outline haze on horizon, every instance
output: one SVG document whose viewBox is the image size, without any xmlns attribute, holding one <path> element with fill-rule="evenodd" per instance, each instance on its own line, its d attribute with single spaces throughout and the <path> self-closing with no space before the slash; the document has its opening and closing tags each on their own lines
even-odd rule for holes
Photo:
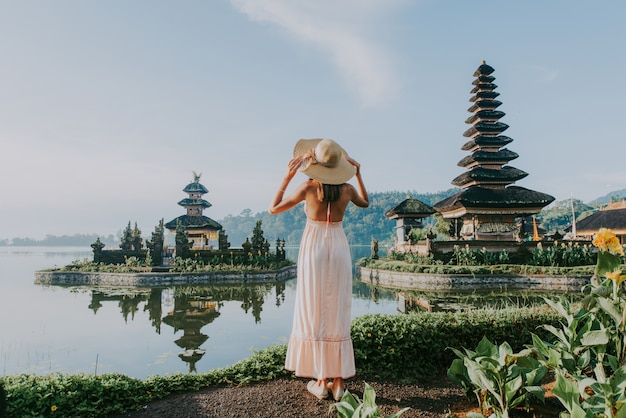
<svg viewBox="0 0 626 418">
<path fill-rule="evenodd" d="M 148 234 L 162 217 L 167 221 L 181 214 L 182 189 L 197 171 L 209 192 L 205 197 L 213 206 L 204 212 L 214 220 L 249 209 L 254 213 L 266 210 L 298 138 L 333 137 L 361 164 L 369 191 L 409 191 L 432 193 L 448 189 L 463 169 L 455 164 L 468 154 L 462 150 L 474 71 L 484 59 L 493 68 L 508 129 L 505 134 L 515 140 L 507 147 L 521 156 L 509 164 L 530 174 L 517 185 L 551 194 L 559 201 L 573 197 L 586 202 L 626 187 L 626 174 L 622 161 L 626 151 L 622 123 L 626 85 L 626 56 L 624 52 L 626 3 L 615 0 L 597 3 L 578 0 L 561 2 L 435 1 L 381 0 L 301 1 L 279 0 L 233 0 L 170 2 L 164 0 L 19 2 L 0 0 L 0 49 L 3 53 L 0 68 L 0 192 L 2 197 L 0 239 L 83 233 L 114 234 L 132 220 Z"/>
</svg>

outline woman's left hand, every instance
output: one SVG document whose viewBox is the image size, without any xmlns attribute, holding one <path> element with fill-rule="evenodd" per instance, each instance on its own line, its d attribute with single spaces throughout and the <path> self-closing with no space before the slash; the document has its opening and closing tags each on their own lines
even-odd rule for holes
<svg viewBox="0 0 626 418">
<path fill-rule="evenodd" d="M 355 160 L 348 156 L 346 156 L 346 160 L 356 168 L 356 174 L 359 174 L 360 172 L 360 163 L 359 163 Z"/>
</svg>

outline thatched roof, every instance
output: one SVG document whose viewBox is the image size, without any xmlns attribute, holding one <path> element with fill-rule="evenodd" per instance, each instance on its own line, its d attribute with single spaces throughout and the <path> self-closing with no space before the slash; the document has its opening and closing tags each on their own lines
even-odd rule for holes
<svg viewBox="0 0 626 418">
<path fill-rule="evenodd" d="M 495 81 L 495 77 L 490 75 L 479 75 L 473 82 L 472 84 L 474 85 L 478 85 L 482 83 L 493 83 L 491 82 Z"/>
<path fill-rule="evenodd" d="M 178 205 L 185 207 L 199 207 L 208 208 L 212 206 L 209 202 L 203 199 L 196 198 L 196 199 L 189 198 L 185 198 L 178 202 Z"/>
<path fill-rule="evenodd" d="M 626 208 L 618 209 L 600 210 L 576 222 L 576 227 L 577 233 L 583 233 L 588 230 L 591 233 L 597 231 L 601 228 L 608 228 L 614 230 L 626 230 Z"/>
<path fill-rule="evenodd" d="M 483 147 L 495 147 L 499 148 L 508 144 L 514 140 L 507 136 L 502 135 L 494 136 L 489 136 L 479 135 L 464 144 L 461 149 L 464 150 L 469 150 L 473 149 L 476 145 Z"/>
<path fill-rule="evenodd" d="M 478 83 L 472 83 L 476 85 L 475 86 L 471 91 L 471 93 L 476 93 L 482 91 L 490 91 L 495 90 L 498 86 L 492 83 L 484 83 L 480 82 Z"/>
<path fill-rule="evenodd" d="M 482 75 L 489 75 L 493 73 L 495 71 L 494 68 L 486 64 L 487 63 L 483 60 L 481 65 L 477 68 L 473 74 L 474 77 L 479 77 Z"/>
<path fill-rule="evenodd" d="M 434 209 L 442 213 L 453 211 L 460 208 L 478 208 L 493 209 L 502 208 L 508 210 L 518 210 L 520 214 L 528 213 L 524 209 L 534 209 L 538 207 L 542 208 L 553 202 L 555 198 L 547 194 L 531 190 L 517 186 L 510 186 L 503 189 L 493 189 L 476 186 L 472 186 L 435 204 Z"/>
<path fill-rule="evenodd" d="M 505 148 L 494 152 L 485 151 L 479 150 L 474 152 L 470 155 L 463 158 L 457 165 L 461 167 L 465 167 L 474 163 L 498 164 L 505 164 L 514 159 L 518 158 L 518 154 Z"/>
<path fill-rule="evenodd" d="M 501 122 L 489 123 L 480 121 L 477 122 L 470 128 L 464 132 L 463 136 L 471 138 L 478 135 L 487 134 L 498 135 L 507 129 L 508 129 L 509 125 Z"/>
<path fill-rule="evenodd" d="M 462 186 L 473 182 L 495 184 L 511 184 L 527 176 L 526 172 L 516 168 L 508 166 L 505 166 L 499 169 L 490 169 L 479 167 L 477 167 L 460 175 L 453 179 L 451 183 L 456 186 L 462 187 Z"/>
<path fill-rule="evenodd" d="M 473 105 L 468 108 L 469 113 L 473 113 L 479 110 L 484 109 L 495 109 L 503 103 L 497 100 L 476 100 Z"/>
<path fill-rule="evenodd" d="M 189 193 L 200 193 L 204 194 L 208 193 L 208 189 L 204 186 L 198 182 L 194 181 L 186 186 L 183 190 L 184 192 Z"/>
<path fill-rule="evenodd" d="M 493 91 L 478 91 L 480 92 L 476 92 L 474 96 L 473 96 L 468 100 L 471 102 L 475 102 L 482 99 L 490 99 L 490 100 L 494 99 L 500 95 L 500 93 Z"/>
<path fill-rule="evenodd" d="M 403 217 L 422 218 L 432 215 L 435 211 L 432 207 L 416 199 L 408 198 L 393 208 L 389 210 L 385 213 L 385 216 L 390 219 L 394 219 Z"/>
<path fill-rule="evenodd" d="M 185 229 L 190 230 L 196 229 L 200 229 L 221 230 L 222 228 L 221 224 L 205 216 L 201 215 L 192 216 L 188 215 L 182 215 L 168 222 L 164 225 L 167 229 L 171 230 L 175 230 L 177 225 L 177 221 L 180 221 Z"/>
<path fill-rule="evenodd" d="M 496 121 L 505 116 L 504 112 L 497 110 L 480 110 L 471 116 L 466 119 L 465 123 L 470 124 L 480 121 Z"/>
</svg>

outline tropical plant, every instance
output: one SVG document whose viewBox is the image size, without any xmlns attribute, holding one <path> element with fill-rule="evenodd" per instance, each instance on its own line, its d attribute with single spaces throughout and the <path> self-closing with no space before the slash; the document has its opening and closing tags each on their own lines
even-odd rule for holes
<svg viewBox="0 0 626 418">
<path fill-rule="evenodd" d="M 572 266 L 589 265 L 595 263 L 595 253 L 592 247 L 570 242 L 567 243 L 554 241 L 553 245 L 544 247 L 540 241 L 532 252 L 528 262 L 532 265 L 551 266 Z"/>
<path fill-rule="evenodd" d="M 611 417 L 621 418 L 626 417 L 626 407 L 624 409 L 626 384 L 626 367 L 622 366 L 616 369 L 612 375 L 600 381 L 591 377 L 578 376 L 574 379 L 566 377 L 562 372 L 558 372 L 553 392 L 567 410 L 571 416 L 576 418 Z"/>
<path fill-rule="evenodd" d="M 626 334 L 625 326 L 626 318 L 626 299 L 622 284 L 626 278 L 621 268 L 624 251 L 617 237 L 609 229 L 601 228 L 594 237 L 593 244 L 597 249 L 597 261 L 594 275 L 586 289 L 588 293 L 581 303 L 580 308 L 575 311 L 562 299 L 550 305 L 564 320 L 561 329 L 545 325 L 543 326 L 558 338 L 552 344 L 533 336 L 533 348 L 538 354 L 541 362 L 555 369 L 557 379 L 554 393 L 573 417 L 593 417 L 597 416 L 626 417 Z"/>
<path fill-rule="evenodd" d="M 375 390 L 366 382 L 362 401 L 355 395 L 346 390 L 340 401 L 331 405 L 329 409 L 329 413 L 336 409 L 339 418 L 373 418 L 382 417 L 379 408 L 376 404 L 376 397 Z M 411 408 L 407 407 L 391 415 L 387 416 L 389 418 L 395 418 L 401 416 L 404 412 Z"/>
<path fill-rule="evenodd" d="M 544 391 L 541 382 L 548 369 L 531 356 L 532 350 L 527 349 L 515 354 L 509 344 L 505 342 L 498 346 L 491 342 L 484 336 L 475 351 L 464 349 L 465 352 L 451 348 L 459 358 L 453 361 L 447 373 L 450 380 L 461 385 L 466 393 L 473 392 L 476 396 L 482 412 L 492 414 L 489 416 L 508 418 L 511 410 L 521 405 L 529 409 L 531 400 L 544 401 Z"/>
</svg>

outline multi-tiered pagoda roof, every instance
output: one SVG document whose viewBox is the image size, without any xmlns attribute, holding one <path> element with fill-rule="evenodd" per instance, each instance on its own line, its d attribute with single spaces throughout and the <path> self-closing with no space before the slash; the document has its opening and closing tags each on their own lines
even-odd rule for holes
<svg viewBox="0 0 626 418">
<path fill-rule="evenodd" d="M 200 175 L 194 172 L 194 179 L 182 190 L 189 195 L 177 203 L 186 209 L 186 214 L 178 217 L 168 222 L 164 226 L 171 231 L 175 231 L 178 224 L 181 224 L 188 233 L 190 238 L 194 241 L 194 247 L 204 248 L 208 245 L 208 241 L 215 239 L 217 235 L 217 231 L 222 230 L 221 224 L 203 214 L 203 210 L 212 206 L 209 202 L 203 199 L 203 195 L 209 192 L 205 186 L 200 183 Z"/>
<path fill-rule="evenodd" d="M 457 163 L 467 170 L 452 180 L 452 184 L 461 188 L 460 192 L 435 204 L 434 208 L 446 218 L 464 218 L 465 222 L 471 218 L 476 226 L 471 232 L 475 239 L 479 226 L 476 222 L 476 215 L 482 215 L 482 221 L 486 229 L 509 232 L 514 228 L 510 219 L 503 221 L 501 216 L 497 221 L 488 217 L 494 215 L 506 215 L 523 216 L 537 213 L 555 199 L 551 195 L 512 185 L 517 181 L 524 178 L 529 174 L 524 171 L 507 164 L 518 157 L 518 154 L 504 147 L 514 140 L 502 134 L 510 127 L 499 120 L 506 114 L 498 109 L 503 102 L 495 99 L 500 95 L 495 91 L 498 86 L 494 84 L 495 78 L 492 74 L 495 69 L 483 62 L 474 73 L 471 105 L 468 110 L 472 114 L 465 122 L 472 126 L 462 134 L 469 140 L 460 148 L 471 153 Z"/>
</svg>

